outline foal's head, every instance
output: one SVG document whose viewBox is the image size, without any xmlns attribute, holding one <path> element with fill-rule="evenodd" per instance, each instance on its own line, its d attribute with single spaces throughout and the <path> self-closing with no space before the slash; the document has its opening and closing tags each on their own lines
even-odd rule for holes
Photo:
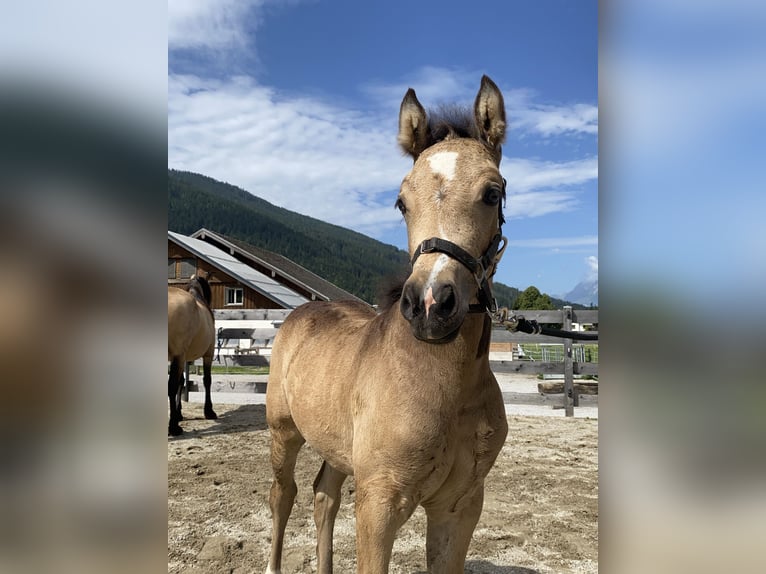
<svg viewBox="0 0 766 574">
<path fill-rule="evenodd" d="M 411 89 L 405 95 L 400 108 L 398 141 L 403 150 L 414 158 L 414 167 L 404 178 L 396 204 L 404 216 L 407 226 L 409 250 L 413 265 L 412 271 L 404 286 L 399 308 L 418 339 L 435 343 L 449 342 L 455 338 L 469 309 L 486 309 L 492 306 L 489 280 L 503 250 L 498 252 L 505 186 L 498 168 L 501 156 L 501 145 L 505 137 L 505 112 L 502 94 L 492 80 L 484 76 L 471 113 L 452 110 L 429 117 Z"/>
</svg>

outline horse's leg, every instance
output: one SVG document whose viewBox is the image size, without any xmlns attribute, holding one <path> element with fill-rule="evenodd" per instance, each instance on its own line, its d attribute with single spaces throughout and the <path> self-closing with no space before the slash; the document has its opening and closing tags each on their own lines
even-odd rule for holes
<svg viewBox="0 0 766 574">
<path fill-rule="evenodd" d="M 177 400 L 178 391 L 183 369 L 183 357 L 174 357 L 171 362 L 170 371 L 168 382 L 168 393 L 170 412 L 170 416 L 168 434 L 175 436 L 182 434 L 182 430 L 179 425 L 180 417 L 180 413 L 178 409 Z"/>
<path fill-rule="evenodd" d="M 188 383 L 184 371 L 182 371 L 179 382 L 176 397 L 176 403 L 178 418 L 179 421 L 183 420 L 182 409 L 182 396 L 184 385 Z"/>
<path fill-rule="evenodd" d="M 398 489 L 387 480 L 384 484 L 382 481 L 357 481 L 355 498 L 356 528 L 357 572 L 363 574 L 387 574 L 396 533 L 411 515 L 416 506 L 410 497 L 402 495 Z"/>
<path fill-rule="evenodd" d="M 211 351 L 211 355 L 203 357 L 203 381 L 205 392 L 204 414 L 206 419 L 217 419 L 217 416 L 213 409 L 211 397 L 211 385 L 212 381 L 211 372 L 211 368 L 213 356 Z"/>
<path fill-rule="evenodd" d="M 274 478 L 271 487 L 269 501 L 272 514 L 272 538 L 271 551 L 267 574 L 280 574 L 285 529 L 297 492 L 297 486 L 294 480 L 294 471 L 298 453 L 305 440 L 294 425 L 290 418 L 278 426 L 271 426 L 271 461 Z"/>
<path fill-rule="evenodd" d="M 341 487 L 347 476 L 324 461 L 314 482 L 314 516 L 317 532 L 317 574 L 331 574 L 333 569 L 333 532 L 335 520 L 340 505 Z"/>
<path fill-rule="evenodd" d="M 456 508 L 442 508 L 426 507 L 427 521 L 427 538 L 426 543 L 427 565 L 428 573 L 451 574 L 462 574 L 468 549 L 473 533 L 482 511 L 484 491 L 484 487 L 482 483 L 467 500 L 461 501 Z"/>
</svg>

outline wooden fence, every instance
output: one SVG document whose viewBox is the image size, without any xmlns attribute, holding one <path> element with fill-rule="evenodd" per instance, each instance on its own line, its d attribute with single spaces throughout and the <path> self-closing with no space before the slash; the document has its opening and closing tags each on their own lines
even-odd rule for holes
<svg viewBox="0 0 766 574">
<path fill-rule="evenodd" d="M 542 384 L 537 386 L 541 393 L 561 394 L 566 416 L 573 416 L 575 406 L 579 406 L 579 395 L 597 393 L 597 385 L 575 385 L 574 375 L 598 375 L 598 362 L 576 361 L 573 356 L 573 341 L 550 336 L 532 335 L 495 328 L 492 333 L 492 342 L 511 342 L 519 345 L 530 344 L 563 344 L 563 361 L 534 361 L 518 359 L 506 361 L 490 361 L 491 367 L 494 373 L 524 373 L 550 375 L 563 375 L 563 386 Z M 524 310 L 514 312 L 530 320 L 534 320 L 541 324 L 560 324 L 563 330 L 571 331 L 574 323 L 582 325 L 598 325 L 598 310 L 575 310 L 566 305 L 562 310 Z M 597 340 L 587 343 L 597 345 Z"/>
<path fill-rule="evenodd" d="M 578 358 L 573 353 L 573 340 L 554 337 L 511 332 L 496 326 L 492 332 L 492 343 L 512 343 L 524 349 L 525 345 L 563 344 L 563 360 L 532 360 L 517 353 L 506 360 L 492 360 L 492 353 L 490 364 L 493 372 L 553 375 L 563 375 L 563 383 L 541 383 L 538 387 L 540 393 L 551 395 L 550 401 L 555 407 L 564 408 L 566 416 L 573 416 L 575 406 L 579 406 L 579 396 L 597 394 L 597 383 L 575 382 L 575 375 L 598 375 L 598 362 L 585 361 L 582 352 Z M 278 329 L 291 310 L 259 310 L 214 310 L 218 334 L 219 352 L 223 358 L 229 357 L 242 363 L 261 357 L 267 362 L 274 336 Z M 559 324 L 563 330 L 571 331 L 574 323 L 582 325 L 598 325 L 598 310 L 575 310 L 568 306 L 560 310 L 523 310 L 516 313 L 541 324 Z M 598 345 L 597 341 L 588 341 L 586 345 Z"/>
</svg>

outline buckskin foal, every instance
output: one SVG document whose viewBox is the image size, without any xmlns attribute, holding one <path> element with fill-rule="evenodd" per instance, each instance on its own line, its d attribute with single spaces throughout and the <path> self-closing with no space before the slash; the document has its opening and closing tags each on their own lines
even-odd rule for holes
<svg viewBox="0 0 766 574">
<path fill-rule="evenodd" d="M 502 93 L 485 75 L 471 111 L 427 115 L 411 88 L 404 97 L 399 116 L 398 144 L 415 160 L 412 170 L 404 177 L 396 204 L 406 221 L 412 269 L 397 303 L 378 314 L 359 302 L 312 302 L 293 310 L 280 329 L 274 345 L 267 395 L 267 419 L 272 439 L 271 456 L 274 478 L 269 498 L 274 524 L 268 573 L 279 574 L 286 525 L 297 490 L 293 475 L 298 452 L 305 440 L 325 459 L 314 482 L 318 572 L 331 573 L 333 528 L 343 482 L 347 475 L 355 475 L 356 548 L 358 573 L 387 573 L 395 535 L 419 504 L 427 511 L 426 551 L 428 572 L 462 573 L 469 543 L 483 507 L 484 481 L 506 438 L 507 426 L 501 392 L 488 362 L 491 322 L 487 311 L 495 309 L 490 280 L 506 244 L 501 231 L 505 184 L 498 169 L 505 132 L 505 113 Z"/>
</svg>

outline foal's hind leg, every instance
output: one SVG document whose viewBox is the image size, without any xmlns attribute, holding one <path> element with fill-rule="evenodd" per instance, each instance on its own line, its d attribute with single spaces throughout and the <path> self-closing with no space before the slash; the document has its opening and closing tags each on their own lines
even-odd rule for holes
<svg viewBox="0 0 766 574">
<path fill-rule="evenodd" d="M 212 381 L 211 370 L 211 366 L 213 357 L 211 352 L 210 356 L 203 357 L 203 383 L 205 392 L 204 415 L 206 419 L 217 419 L 217 416 L 213 409 L 211 395 L 211 385 Z"/>
<path fill-rule="evenodd" d="M 305 440 L 294 425 L 291 419 L 280 421 L 278 425 L 270 426 L 272 440 L 271 447 L 271 461 L 274 478 L 271 487 L 269 501 L 272 514 L 272 538 L 271 551 L 267 574 L 280 574 L 285 529 L 297 492 L 297 486 L 294 480 L 294 471 L 298 453 Z"/>
<path fill-rule="evenodd" d="M 317 574 L 331 574 L 333 567 L 333 532 L 335 520 L 340 505 L 341 491 L 342 485 L 347 476 L 324 461 L 314 482 L 314 516 L 317 532 Z"/>
</svg>

